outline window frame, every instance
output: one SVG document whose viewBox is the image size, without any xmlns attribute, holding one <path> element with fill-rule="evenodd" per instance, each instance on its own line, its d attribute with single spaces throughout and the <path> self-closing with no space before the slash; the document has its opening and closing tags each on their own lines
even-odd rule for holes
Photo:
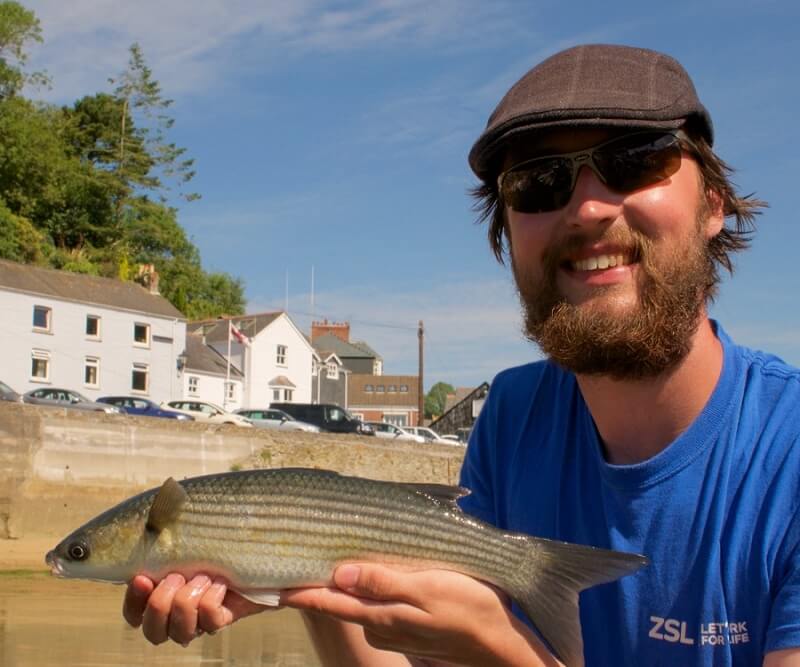
<svg viewBox="0 0 800 667">
<path fill-rule="evenodd" d="M 51 382 L 50 377 L 51 356 L 49 351 L 32 349 L 31 353 L 30 382 L 45 383 L 49 384 Z M 34 372 L 37 361 L 42 362 L 45 370 L 44 376 L 35 375 Z"/>
<path fill-rule="evenodd" d="M 52 307 L 36 304 L 33 305 L 32 322 L 32 327 L 33 331 L 41 333 L 52 333 L 52 316 L 53 312 Z M 36 319 L 37 312 L 44 312 L 46 321 L 44 326 L 36 325 Z"/>
<path fill-rule="evenodd" d="M 83 386 L 86 387 L 96 389 L 100 387 L 100 360 L 98 357 L 88 356 L 84 358 L 84 379 Z M 88 382 L 87 373 L 91 367 L 94 369 L 95 379 L 94 383 Z"/>
<path fill-rule="evenodd" d="M 279 366 L 286 367 L 288 364 L 287 357 L 288 359 L 288 346 L 283 344 L 276 344 L 276 365 Z"/>
<path fill-rule="evenodd" d="M 150 365 L 148 364 L 137 362 L 132 363 L 131 378 L 131 390 L 132 394 L 145 395 L 149 394 Z M 143 374 L 145 389 L 140 389 L 136 388 L 135 379 L 137 374 Z"/>
<path fill-rule="evenodd" d="M 151 330 L 151 326 L 149 323 L 141 322 L 134 322 L 133 345 L 137 347 L 150 348 L 152 337 Z M 136 333 L 138 327 L 144 327 L 146 333 L 144 341 L 137 340 Z"/>
<path fill-rule="evenodd" d="M 88 340 L 96 341 L 101 340 L 102 335 L 101 326 L 102 317 L 98 315 L 88 314 L 87 313 L 85 323 L 85 335 Z M 88 331 L 90 319 L 96 323 L 96 333 L 93 334 Z"/>
<path fill-rule="evenodd" d="M 199 394 L 199 377 L 194 375 L 187 375 L 187 394 L 194 396 Z"/>
</svg>

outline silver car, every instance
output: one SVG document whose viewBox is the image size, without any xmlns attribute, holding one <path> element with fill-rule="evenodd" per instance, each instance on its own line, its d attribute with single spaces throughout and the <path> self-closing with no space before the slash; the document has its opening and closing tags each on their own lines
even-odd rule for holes
<svg viewBox="0 0 800 667">
<path fill-rule="evenodd" d="M 373 427 L 377 437 L 381 438 L 416 442 L 424 444 L 425 440 L 422 436 L 415 435 L 406 431 L 402 428 L 390 423 L 382 422 L 370 421 L 365 423 Z"/>
<path fill-rule="evenodd" d="M 243 416 L 252 421 L 254 426 L 261 428 L 267 428 L 283 430 L 312 432 L 316 433 L 320 432 L 320 428 L 312 424 L 297 420 L 286 412 L 276 409 L 262 409 L 242 408 L 234 411 L 235 413 Z"/>
<path fill-rule="evenodd" d="M 123 414 L 125 410 L 116 406 L 92 401 L 76 391 L 61 388 L 49 387 L 43 387 L 26 392 L 23 396 L 23 402 L 30 404 L 72 408 L 114 414 Z"/>
<path fill-rule="evenodd" d="M 21 402 L 23 397 L 19 394 L 6 384 L 0 380 L 0 400 L 4 401 L 17 402 Z"/>
</svg>

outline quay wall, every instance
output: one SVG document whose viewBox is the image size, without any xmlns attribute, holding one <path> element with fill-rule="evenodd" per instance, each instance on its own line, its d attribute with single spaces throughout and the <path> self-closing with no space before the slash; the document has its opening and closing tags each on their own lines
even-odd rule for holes
<svg viewBox="0 0 800 667">
<path fill-rule="evenodd" d="M 2 562 L 3 541 L 32 535 L 62 537 L 94 515 L 133 494 L 161 484 L 168 477 L 181 478 L 246 468 L 306 467 L 332 469 L 343 473 L 388 480 L 456 484 L 464 453 L 463 446 L 390 441 L 366 436 L 293 432 L 142 417 L 110 415 L 63 408 L 44 407 L 0 402 L 0 558 Z"/>
</svg>

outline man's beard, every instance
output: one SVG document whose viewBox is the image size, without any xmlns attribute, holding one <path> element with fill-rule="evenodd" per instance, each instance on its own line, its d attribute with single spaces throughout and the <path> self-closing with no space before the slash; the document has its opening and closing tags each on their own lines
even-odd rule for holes
<svg viewBox="0 0 800 667">
<path fill-rule="evenodd" d="M 651 378 L 673 370 L 689 351 L 708 292 L 714 283 L 714 266 L 703 231 L 705 216 L 700 213 L 694 239 L 687 247 L 676 248 L 669 256 L 659 256 L 655 244 L 639 233 L 629 230 L 624 235 L 610 234 L 602 239 L 621 243 L 633 261 L 638 261 L 638 305 L 621 312 L 601 303 L 569 304 L 560 293 L 556 283 L 559 267 L 571 249 L 582 246 L 586 239 L 573 237 L 548 251 L 543 261 L 543 276 L 538 283 L 526 275 L 523 267 L 512 264 L 524 315 L 524 334 L 538 345 L 552 361 L 577 374 L 607 376 L 621 381 Z"/>
</svg>

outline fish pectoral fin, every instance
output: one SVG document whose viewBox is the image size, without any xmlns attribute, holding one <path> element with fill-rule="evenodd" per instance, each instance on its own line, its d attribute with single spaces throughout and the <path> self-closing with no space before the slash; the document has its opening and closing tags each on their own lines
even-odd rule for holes
<svg viewBox="0 0 800 667">
<path fill-rule="evenodd" d="M 250 589 L 248 590 L 234 589 L 237 593 L 248 600 L 257 604 L 265 606 L 276 607 L 280 605 L 280 589 Z"/>
<path fill-rule="evenodd" d="M 188 496 L 184 488 L 173 478 L 169 477 L 163 484 L 154 497 L 148 515 L 146 526 L 147 531 L 153 533 L 159 533 L 177 518 Z"/>
</svg>

